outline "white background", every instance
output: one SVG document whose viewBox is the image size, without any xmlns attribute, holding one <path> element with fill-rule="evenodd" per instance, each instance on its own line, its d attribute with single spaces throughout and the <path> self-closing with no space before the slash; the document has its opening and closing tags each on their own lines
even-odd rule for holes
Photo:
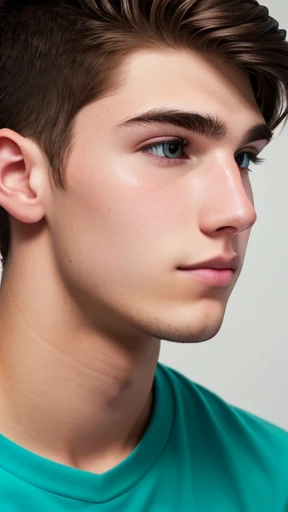
<svg viewBox="0 0 288 512">
<path fill-rule="evenodd" d="M 243 272 L 230 300 L 221 332 L 209 342 L 190 345 L 179 344 L 163 341 L 159 360 L 178 370 L 194 381 L 200 383 L 213 391 L 232 404 L 236 405 L 283 427 L 288 430 L 288 165 L 287 161 L 288 149 L 288 125 L 285 130 L 262 154 L 267 161 L 259 167 L 253 167 L 252 185 L 254 191 L 258 220 L 251 235 L 250 244 Z M 279 21 L 281 28 L 288 28 L 288 0 L 263 0 L 261 3 L 268 7 L 271 15 Z"/>
</svg>

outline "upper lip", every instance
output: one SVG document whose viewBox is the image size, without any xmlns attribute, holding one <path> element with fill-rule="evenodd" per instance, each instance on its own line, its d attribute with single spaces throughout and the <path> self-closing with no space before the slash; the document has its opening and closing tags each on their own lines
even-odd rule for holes
<svg viewBox="0 0 288 512">
<path fill-rule="evenodd" d="M 204 268 L 209 268 L 214 269 L 225 270 L 229 269 L 236 270 L 239 266 L 239 260 L 238 256 L 233 256 L 231 257 L 222 255 L 218 257 L 200 262 L 195 264 L 187 265 L 179 267 L 180 269 L 185 270 L 190 270 Z"/>
</svg>

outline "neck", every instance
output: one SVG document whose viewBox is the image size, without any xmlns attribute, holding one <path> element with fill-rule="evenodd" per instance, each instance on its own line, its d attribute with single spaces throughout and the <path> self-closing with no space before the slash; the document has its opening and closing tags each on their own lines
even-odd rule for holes
<svg viewBox="0 0 288 512">
<path fill-rule="evenodd" d="M 51 277 L 51 273 L 41 270 L 41 263 L 28 273 L 23 264 L 21 268 L 11 263 L 8 272 L 4 274 L 0 295 L 0 432 L 25 448 L 56 462 L 99 473 L 106 471 L 120 462 L 136 447 L 147 427 L 152 413 L 152 388 L 160 347 L 160 341 L 129 330 L 115 325 L 109 316 L 111 329 L 96 326 L 97 321 L 89 322 L 83 316 L 58 279 Z"/>
</svg>

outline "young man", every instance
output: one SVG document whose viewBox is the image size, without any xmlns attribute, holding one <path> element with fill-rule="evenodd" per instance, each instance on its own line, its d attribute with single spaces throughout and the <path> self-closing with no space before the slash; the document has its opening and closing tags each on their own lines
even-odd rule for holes
<svg viewBox="0 0 288 512">
<path fill-rule="evenodd" d="M 275 20 L 255 0 L 113 0 L 6 2 L 2 9 L 0 39 L 0 164 L 1 246 L 4 267 L 0 298 L 0 510 L 55 512 L 71 511 L 180 512 L 285 512 L 288 508 L 288 435 L 284 430 L 224 402 L 221 398 L 158 362 L 160 339 L 189 343 L 205 341 L 216 335 L 221 325 L 227 302 L 241 270 L 251 228 L 256 220 L 248 169 L 272 137 L 274 128 L 287 117 L 288 75 L 288 45 Z"/>
</svg>

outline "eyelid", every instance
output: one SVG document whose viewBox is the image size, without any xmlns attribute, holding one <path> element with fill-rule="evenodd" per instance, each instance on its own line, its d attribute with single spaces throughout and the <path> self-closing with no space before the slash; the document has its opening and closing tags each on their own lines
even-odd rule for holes
<svg viewBox="0 0 288 512">
<path fill-rule="evenodd" d="M 257 146 L 250 146 L 242 148 L 235 154 L 247 153 L 252 154 L 258 156 L 262 152 L 264 148 L 259 149 Z"/>
<path fill-rule="evenodd" d="M 187 146 L 189 143 L 188 139 L 182 136 L 176 136 L 178 135 L 174 136 L 165 136 L 167 137 L 160 140 L 159 139 L 151 142 L 145 145 L 140 147 L 139 150 L 147 149 L 152 147 L 167 143 L 178 142 L 182 145 L 183 148 Z"/>
<path fill-rule="evenodd" d="M 237 150 L 237 154 L 240 154 L 244 152 L 247 153 L 255 153 L 256 155 L 260 153 L 260 151 L 255 147 L 243 147 L 245 148 L 241 148 L 238 152 Z"/>
<path fill-rule="evenodd" d="M 235 154 L 235 158 L 236 158 L 240 155 L 246 154 L 253 157 L 253 158 L 257 158 L 259 153 L 253 150 L 254 151 L 250 150 L 244 150 L 246 149 L 242 150 L 241 150 Z"/>
<path fill-rule="evenodd" d="M 255 148 L 248 148 L 250 149 L 245 149 L 241 150 L 235 154 L 235 158 L 236 158 L 240 155 L 245 154 L 249 155 L 249 157 L 253 157 L 251 158 L 258 160 L 256 161 L 261 161 L 265 159 L 258 158 L 261 152 L 262 151 L 259 151 Z"/>
</svg>

